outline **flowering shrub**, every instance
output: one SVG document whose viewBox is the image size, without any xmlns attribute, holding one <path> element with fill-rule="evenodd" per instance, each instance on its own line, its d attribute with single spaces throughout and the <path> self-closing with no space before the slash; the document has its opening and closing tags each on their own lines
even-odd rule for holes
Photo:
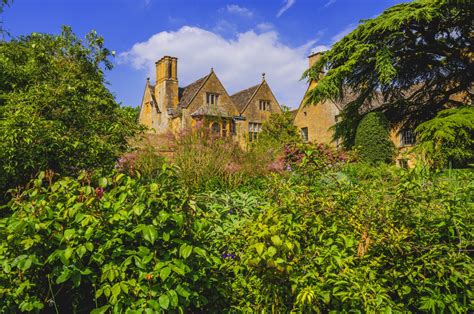
<svg viewBox="0 0 474 314">
<path fill-rule="evenodd" d="M 336 167 L 355 160 L 355 155 L 342 150 L 337 150 L 326 144 L 287 144 L 284 149 L 285 161 L 289 169 L 299 168 L 304 169 L 305 172 L 315 170 L 319 171 L 324 169 Z"/>
<path fill-rule="evenodd" d="M 246 151 L 241 148 L 233 139 L 217 134 L 210 129 L 202 126 L 202 124 L 198 124 L 192 129 L 186 130 L 177 136 L 174 142 L 174 156 L 171 162 L 177 167 L 177 176 L 184 185 L 194 191 L 201 189 L 213 189 L 217 187 L 234 188 L 246 183 L 256 177 L 265 176 L 268 172 L 277 171 L 278 165 L 272 163 L 277 162 L 276 156 L 278 152 L 269 148 L 260 146 L 256 146 Z"/>
</svg>

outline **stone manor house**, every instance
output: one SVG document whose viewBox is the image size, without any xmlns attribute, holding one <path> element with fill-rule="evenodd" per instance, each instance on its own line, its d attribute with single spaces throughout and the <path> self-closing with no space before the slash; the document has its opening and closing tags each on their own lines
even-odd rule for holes
<svg viewBox="0 0 474 314">
<path fill-rule="evenodd" d="M 264 122 L 268 120 L 272 113 L 278 113 L 283 112 L 263 74 L 260 83 L 231 95 L 227 91 L 220 81 L 215 72 L 211 69 L 210 73 L 184 87 L 179 87 L 177 71 L 177 58 L 164 55 L 156 64 L 156 81 L 154 85 L 147 79 L 142 100 L 139 118 L 139 122 L 148 127 L 150 132 L 159 135 L 170 133 L 177 134 L 183 130 L 191 128 L 199 121 L 220 135 L 231 137 L 244 147 L 249 143 L 256 140 Z M 294 119 L 294 124 L 299 130 L 304 141 L 325 143 L 335 147 L 339 144 L 332 140 L 333 132 L 330 128 L 336 123 L 338 115 L 350 99 L 339 102 L 327 101 L 317 104 L 305 105 L 305 100 L 309 91 L 316 86 L 317 82 L 311 80 L 308 85 L 307 92 L 303 95 L 299 108 L 293 111 Z M 396 162 L 403 167 L 411 163 L 410 158 L 404 155 L 408 148 L 416 142 L 412 130 L 395 130 L 391 131 L 391 138 L 400 153 Z M 320 58 L 321 53 L 316 53 L 309 56 L 309 68 Z M 158 142 L 151 145 L 158 145 L 163 138 L 156 137 Z"/>
<path fill-rule="evenodd" d="M 177 71 L 178 58 L 165 56 L 156 63 L 156 81 L 154 85 L 147 79 L 140 109 L 139 122 L 148 127 L 150 131 L 159 134 L 171 133 L 176 134 L 183 130 L 193 127 L 199 121 L 219 135 L 233 137 L 243 148 L 249 142 L 256 140 L 258 133 L 261 129 L 263 123 L 269 118 L 272 113 L 281 113 L 281 108 L 265 78 L 264 73 L 260 83 L 231 95 L 227 91 L 220 81 L 213 69 L 206 75 L 184 87 L 179 87 Z"/>
</svg>

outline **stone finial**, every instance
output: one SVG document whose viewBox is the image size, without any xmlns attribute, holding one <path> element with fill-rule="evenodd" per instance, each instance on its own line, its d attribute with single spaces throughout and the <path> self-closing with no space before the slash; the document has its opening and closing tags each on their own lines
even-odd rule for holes
<svg viewBox="0 0 474 314">
<path fill-rule="evenodd" d="M 149 82 L 150 81 L 150 77 L 147 77 L 147 81 Z"/>
<path fill-rule="evenodd" d="M 265 73 L 262 73 L 262 81 L 266 80 L 265 79 Z"/>
<path fill-rule="evenodd" d="M 211 68 L 211 72 L 214 72 L 214 70 L 212 66 Z"/>
</svg>

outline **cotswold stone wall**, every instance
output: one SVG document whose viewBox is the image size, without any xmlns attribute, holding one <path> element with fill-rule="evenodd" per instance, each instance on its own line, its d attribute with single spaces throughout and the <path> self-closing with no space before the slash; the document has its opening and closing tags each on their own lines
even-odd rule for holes
<svg viewBox="0 0 474 314">
<path fill-rule="evenodd" d="M 314 105 L 312 104 L 305 106 L 301 105 L 296 115 L 294 122 L 295 126 L 300 130 L 305 127 L 308 128 L 308 141 L 328 144 L 332 146 L 336 146 L 336 143 L 332 141 L 333 133 L 330 129 L 336 122 L 336 117 L 339 113 L 339 111 L 335 104 L 330 101 L 327 101 L 322 103 Z"/>
</svg>

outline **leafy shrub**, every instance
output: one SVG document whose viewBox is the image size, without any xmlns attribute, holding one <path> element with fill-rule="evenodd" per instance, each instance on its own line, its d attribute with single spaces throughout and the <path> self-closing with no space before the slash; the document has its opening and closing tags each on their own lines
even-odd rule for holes
<svg viewBox="0 0 474 314">
<path fill-rule="evenodd" d="M 297 129 L 293 123 L 293 117 L 288 107 L 282 107 L 282 113 L 275 113 L 271 114 L 269 119 L 262 125 L 262 130 L 259 134 L 258 142 L 257 143 L 261 145 L 271 145 L 280 148 L 290 143 L 296 143 L 301 142 L 301 137 Z"/>
<path fill-rule="evenodd" d="M 278 176 L 269 181 L 266 191 L 243 195 L 235 194 L 227 196 L 207 195 L 198 203 L 217 226 L 211 229 L 215 250 L 226 254 L 221 269 L 226 272 L 228 288 L 218 290 L 226 293 L 233 309 L 239 312 L 288 312 L 292 311 L 307 312 L 349 311 L 379 312 L 466 312 L 472 309 L 472 280 L 474 273 L 473 262 L 470 252 L 474 237 L 472 207 L 474 186 L 465 184 L 473 179 L 472 173 L 467 173 L 453 181 L 443 177 L 427 177 L 414 172 L 405 171 L 397 181 L 375 180 L 356 184 L 333 176 L 334 185 L 320 184 L 316 179 L 311 186 L 305 186 L 291 180 L 287 181 Z M 235 204 L 243 202 L 247 208 Z"/>
<path fill-rule="evenodd" d="M 284 157 L 286 165 L 289 170 L 296 168 L 299 172 L 314 175 L 314 172 L 322 172 L 322 170 L 327 170 L 331 168 L 336 168 L 347 163 L 355 160 L 355 156 L 352 154 L 342 150 L 338 150 L 326 144 L 298 143 L 300 144 L 289 144 L 284 147 Z"/>
<path fill-rule="evenodd" d="M 103 69 L 110 69 L 112 65 L 109 59 L 111 52 L 104 47 L 103 39 L 94 32 L 88 34 L 85 41 L 78 39 L 69 28 L 65 27 L 59 36 L 34 33 L 28 36 L 0 42 L 0 197 L 3 197 L 7 189 L 26 183 L 41 170 L 49 169 L 64 175 L 77 175 L 80 170 L 104 169 L 111 170 L 119 156 L 128 149 L 128 137 L 134 136 L 140 128 L 127 112 L 121 109 L 105 85 Z"/>
<path fill-rule="evenodd" d="M 366 165 L 348 165 L 334 157 L 335 164 L 325 161 L 330 152 L 321 147 L 317 153 L 292 153 L 293 167 L 290 171 L 268 173 L 251 184 L 240 185 L 235 189 L 208 189 L 204 186 L 195 191 L 184 186 L 173 170 L 164 165 L 153 182 L 141 181 L 139 171 L 134 178 L 121 174 L 101 178 L 84 175 L 78 179 L 63 178 L 54 183 L 51 173 L 43 174 L 21 193 L 17 193 L 6 208 L 6 217 L 0 220 L 0 311 L 9 312 L 41 309 L 68 312 L 80 311 L 113 312 L 173 311 L 218 313 L 253 312 L 467 312 L 472 311 L 474 267 L 472 256 L 474 236 L 473 228 L 474 172 L 464 170 L 433 173 L 418 169 L 404 170 L 382 165 L 375 169 Z M 317 169 L 308 176 L 307 168 Z M 298 167 L 304 161 L 308 167 Z"/>
<path fill-rule="evenodd" d="M 422 153 L 424 160 L 434 167 L 439 168 L 446 167 L 450 162 L 454 166 L 462 167 L 474 161 L 474 109 L 471 105 L 457 108 L 447 109 L 439 112 L 436 117 L 419 125 L 416 130 L 418 143 L 417 150 Z"/>
<path fill-rule="evenodd" d="M 34 311 L 42 309 L 48 311 L 59 310 L 63 313 L 82 312 L 97 308 L 100 313 L 107 311 L 122 312 L 127 309 L 139 312 L 201 308 L 209 301 L 202 293 L 213 286 L 213 280 L 207 276 L 214 257 L 192 239 L 199 231 L 199 220 L 193 218 L 193 209 L 186 193 L 177 183 L 176 178 L 169 168 L 164 167 L 158 179 L 158 183 L 140 184 L 136 180 L 122 174 L 107 177 L 92 179 L 84 175 L 78 179 L 64 178 L 49 184 L 42 173 L 29 189 L 15 196 L 9 205 L 10 215 L 0 221 L 0 266 L 0 286 L 1 312 Z"/>
<path fill-rule="evenodd" d="M 357 128 L 355 139 L 355 145 L 360 151 L 361 160 L 370 164 L 385 163 L 389 163 L 393 162 L 394 152 L 394 145 L 390 139 L 389 134 L 389 124 L 383 113 L 377 112 L 371 112 L 364 117 Z"/>
</svg>

